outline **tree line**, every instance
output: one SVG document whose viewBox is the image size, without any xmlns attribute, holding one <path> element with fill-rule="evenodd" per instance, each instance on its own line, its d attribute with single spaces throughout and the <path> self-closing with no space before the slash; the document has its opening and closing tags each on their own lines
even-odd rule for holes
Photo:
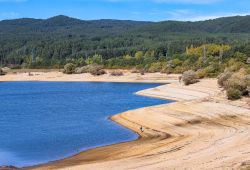
<svg viewBox="0 0 250 170">
<path fill-rule="evenodd" d="M 130 67 L 136 64 L 148 68 L 152 62 L 160 62 L 164 59 L 174 58 L 174 55 L 180 55 L 185 53 L 187 47 L 192 45 L 195 47 L 205 44 L 227 44 L 231 46 L 243 46 L 249 42 L 250 36 L 250 28 L 247 27 L 250 23 L 249 16 L 241 17 L 232 17 L 200 22 L 175 22 L 171 21 L 163 22 L 144 22 L 130 21 L 108 20 L 84 21 L 64 16 L 57 16 L 46 20 L 28 19 L 9 20 L 0 22 L 0 65 L 18 68 L 61 68 L 70 61 L 81 63 L 81 64 L 91 62 L 91 60 L 96 60 L 96 56 L 101 56 L 103 64 L 109 67 Z M 144 61 L 133 58 L 138 52 L 143 53 Z M 154 56 L 149 58 L 150 54 Z"/>
</svg>

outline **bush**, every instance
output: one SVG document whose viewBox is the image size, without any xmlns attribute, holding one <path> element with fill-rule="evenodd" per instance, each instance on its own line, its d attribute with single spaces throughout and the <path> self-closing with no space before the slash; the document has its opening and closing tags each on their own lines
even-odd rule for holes
<svg viewBox="0 0 250 170">
<path fill-rule="evenodd" d="M 191 70 L 184 72 L 182 76 L 182 80 L 186 86 L 187 85 L 193 84 L 197 82 L 198 82 L 197 74 L 193 71 Z"/>
<path fill-rule="evenodd" d="M 248 73 L 250 76 L 250 67 L 246 68 L 247 75 Z"/>
<path fill-rule="evenodd" d="M 131 71 L 131 73 L 140 73 L 140 70 L 139 70 L 135 68 L 134 67 Z"/>
<path fill-rule="evenodd" d="M 0 68 L 0 76 L 7 74 L 2 70 L 4 69 Z"/>
<path fill-rule="evenodd" d="M 113 71 L 109 74 L 112 76 L 123 76 L 123 72 L 121 71 Z"/>
<path fill-rule="evenodd" d="M 141 75 L 145 75 L 145 70 L 143 69 L 141 69 L 140 72 Z"/>
<path fill-rule="evenodd" d="M 90 73 L 91 74 L 95 76 L 103 75 L 107 73 L 106 72 L 105 70 L 91 70 Z"/>
<path fill-rule="evenodd" d="M 227 93 L 228 99 L 233 100 L 235 100 L 241 98 L 242 96 L 246 96 L 250 94 L 250 75 L 247 75 L 247 73 L 245 69 L 242 69 L 237 72 L 233 74 L 231 72 L 227 71 L 221 75 L 220 76 L 218 80 L 218 84 L 225 88 L 225 89 Z"/>
<path fill-rule="evenodd" d="M 236 89 L 242 92 L 242 93 L 246 93 L 245 92 L 247 88 L 246 75 L 241 71 L 238 72 L 233 74 L 225 83 L 225 89 L 227 89 L 231 88 Z"/>
<path fill-rule="evenodd" d="M 228 68 L 227 69 L 232 72 L 235 72 L 239 70 L 243 67 L 242 63 L 237 61 L 236 59 L 231 59 L 227 62 Z"/>
<path fill-rule="evenodd" d="M 79 67 L 75 69 L 75 72 L 76 74 L 89 73 L 90 67 L 88 66 L 82 66 L 84 67 Z"/>
<path fill-rule="evenodd" d="M 152 73 L 159 72 L 162 70 L 162 63 L 160 62 L 155 62 L 157 63 L 152 63 L 149 68 L 148 71 Z"/>
<path fill-rule="evenodd" d="M 89 68 L 90 66 L 89 71 L 89 73 L 92 75 L 97 76 L 102 75 L 107 73 L 103 70 L 103 66 L 99 65 L 90 65 Z"/>
<path fill-rule="evenodd" d="M 249 57 L 246 62 L 248 64 L 250 64 L 250 57 Z"/>
<path fill-rule="evenodd" d="M 223 87 L 225 86 L 225 84 L 230 77 L 232 76 L 232 72 L 228 71 L 225 71 L 225 72 L 219 75 L 218 80 L 219 81 L 217 81 L 220 86 Z"/>
<path fill-rule="evenodd" d="M 205 77 L 217 77 L 219 73 L 219 68 L 217 64 L 213 64 L 209 66 L 205 68 L 204 67 Z"/>
<path fill-rule="evenodd" d="M 201 79 L 206 77 L 207 75 L 205 70 L 204 69 L 200 69 L 196 71 L 197 77 L 197 78 Z"/>
<path fill-rule="evenodd" d="M 245 79 L 247 85 L 247 89 L 246 89 L 248 93 L 249 98 L 250 96 L 250 75 L 247 75 Z"/>
<path fill-rule="evenodd" d="M 67 74 L 71 74 L 75 73 L 75 69 L 76 69 L 75 65 L 73 63 L 69 63 L 65 65 L 64 68 L 63 73 Z"/>
<path fill-rule="evenodd" d="M 184 72 L 184 71 L 188 71 L 184 69 L 186 68 L 180 67 L 182 66 L 179 66 L 175 67 L 175 69 L 173 71 L 174 74 L 180 74 Z"/>
<path fill-rule="evenodd" d="M 250 75 L 247 75 L 245 78 L 245 80 L 247 84 L 247 86 L 250 86 Z"/>
<path fill-rule="evenodd" d="M 240 90 L 232 88 L 228 88 L 230 89 L 227 89 L 227 96 L 229 100 L 236 100 L 241 98 L 242 96 L 242 92 Z"/>
</svg>

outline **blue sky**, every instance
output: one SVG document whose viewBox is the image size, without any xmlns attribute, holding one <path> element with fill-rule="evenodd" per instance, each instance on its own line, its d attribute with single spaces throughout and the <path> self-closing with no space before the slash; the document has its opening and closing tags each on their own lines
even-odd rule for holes
<svg viewBox="0 0 250 170">
<path fill-rule="evenodd" d="M 225 16 L 242 15 L 246 15 L 250 14 L 250 0 L 0 0 L 0 20 L 9 19 L 28 17 L 31 18 L 40 18 L 45 19 L 57 15 L 65 15 L 85 20 L 100 19 L 114 19 L 131 20 L 152 21 L 175 20 L 188 20 L 193 21 L 210 19 Z"/>
</svg>

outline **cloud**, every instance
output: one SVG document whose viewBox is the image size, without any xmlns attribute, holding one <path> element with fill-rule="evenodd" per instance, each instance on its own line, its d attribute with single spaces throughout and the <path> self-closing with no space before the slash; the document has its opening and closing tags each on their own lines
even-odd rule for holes
<svg viewBox="0 0 250 170">
<path fill-rule="evenodd" d="M 250 15 L 250 11 L 249 13 L 241 13 L 225 12 L 210 14 L 211 15 L 203 14 L 202 13 L 189 9 L 176 9 L 178 10 L 168 11 L 163 12 L 166 14 L 167 18 L 171 20 L 188 21 L 201 21 L 213 19 L 224 17 L 237 16 L 243 16 Z"/>
<path fill-rule="evenodd" d="M 213 19 L 224 17 L 239 16 L 243 16 L 250 15 L 250 13 L 220 13 L 222 14 L 208 15 L 201 15 L 197 17 L 190 17 L 182 19 L 185 21 L 201 21 Z"/>
<path fill-rule="evenodd" d="M 157 21 L 164 21 L 168 20 L 183 21 L 201 21 L 219 18 L 223 17 L 238 16 L 243 16 L 250 15 L 250 12 L 244 12 L 240 13 L 234 12 L 216 12 L 208 14 L 201 11 L 199 11 L 192 9 L 181 9 L 165 10 L 153 9 L 155 10 L 148 11 L 146 14 L 146 15 L 151 16 L 154 18 L 158 18 L 154 20 Z M 145 15 L 145 13 L 143 14 Z"/>
</svg>

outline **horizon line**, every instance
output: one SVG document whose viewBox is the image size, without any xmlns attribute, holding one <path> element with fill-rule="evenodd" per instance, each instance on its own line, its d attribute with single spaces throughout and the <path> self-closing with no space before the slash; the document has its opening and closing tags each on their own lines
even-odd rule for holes
<svg viewBox="0 0 250 170">
<path fill-rule="evenodd" d="M 173 19 L 163 20 L 155 21 L 145 20 L 141 20 L 123 19 L 106 18 L 94 19 L 83 19 L 76 17 L 60 14 L 58 15 L 53 16 L 46 18 L 40 18 L 24 17 L 8 19 L 0 19 L 0 22 L 5 21 L 10 21 L 24 19 L 29 19 L 42 20 L 46 20 L 57 17 L 61 17 L 60 16 L 69 18 L 84 21 L 95 21 L 106 20 L 123 21 L 127 21 L 144 22 L 150 22 L 154 23 L 161 22 L 173 21 L 180 22 L 196 22 L 205 21 L 214 20 L 222 18 L 239 17 L 243 17 L 250 16 L 250 14 L 238 15 L 230 15 L 220 16 L 216 16 L 209 18 L 202 19 L 198 20 L 183 20 Z"/>
</svg>

